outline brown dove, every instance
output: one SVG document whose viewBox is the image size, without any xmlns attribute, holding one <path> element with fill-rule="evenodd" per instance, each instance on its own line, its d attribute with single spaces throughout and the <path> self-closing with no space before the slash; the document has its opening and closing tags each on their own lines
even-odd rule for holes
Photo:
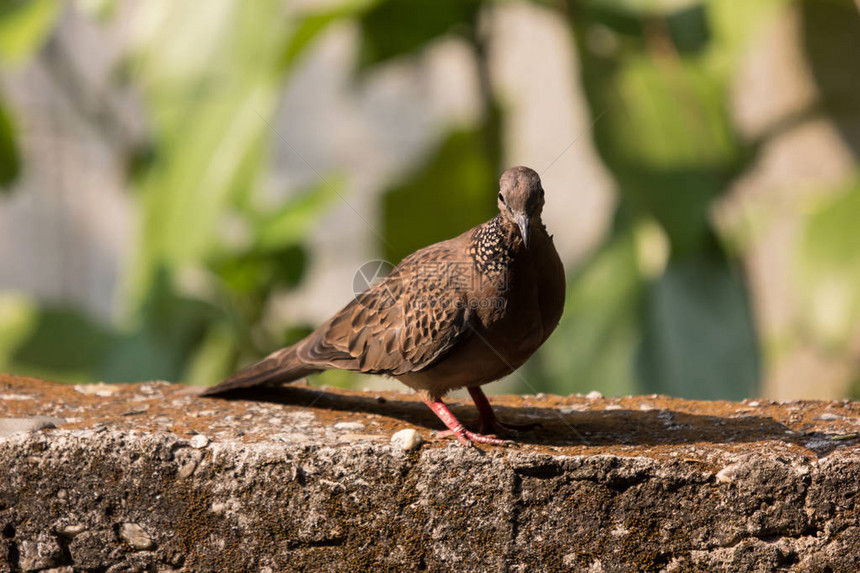
<svg viewBox="0 0 860 573">
<path fill-rule="evenodd" d="M 404 258 L 389 275 L 358 296 L 299 343 L 277 351 L 202 393 L 209 396 L 248 387 L 286 383 L 326 369 L 341 369 L 394 377 L 415 390 L 449 430 L 441 434 L 455 436 L 465 445 L 475 442 L 494 444 L 506 443 L 497 436 L 506 430 L 525 428 L 499 422 L 480 386 L 514 372 L 542 345 L 559 323 L 564 304 L 565 280 L 563 265 L 541 219 L 545 196 L 538 173 L 526 167 L 514 167 L 502 173 L 498 198 L 499 212 L 494 218 L 454 238 L 425 247 Z M 441 399 L 450 391 L 466 386 L 479 412 L 480 433 L 469 431 L 451 412 Z"/>
</svg>

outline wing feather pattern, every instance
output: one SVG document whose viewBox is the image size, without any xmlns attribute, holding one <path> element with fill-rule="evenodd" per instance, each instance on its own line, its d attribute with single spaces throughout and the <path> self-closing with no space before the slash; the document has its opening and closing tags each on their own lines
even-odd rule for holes
<svg viewBox="0 0 860 573">
<path fill-rule="evenodd" d="M 420 250 L 406 258 L 385 278 L 360 295 L 297 346 L 297 357 L 306 365 L 318 368 L 339 368 L 374 374 L 400 375 L 425 369 L 445 355 L 467 334 L 469 318 L 466 293 L 447 284 L 449 271 L 444 262 L 449 254 L 438 244 L 431 249 Z"/>
</svg>

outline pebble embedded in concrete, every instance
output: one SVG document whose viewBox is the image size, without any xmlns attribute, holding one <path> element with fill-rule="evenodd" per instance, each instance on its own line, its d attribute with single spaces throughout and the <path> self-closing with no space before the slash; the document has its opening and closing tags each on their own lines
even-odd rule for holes
<svg viewBox="0 0 860 573">
<path fill-rule="evenodd" d="M 60 532 L 64 537 L 72 538 L 86 531 L 86 526 L 77 523 L 75 524 L 70 524 L 63 527 Z"/>
<path fill-rule="evenodd" d="M 361 430 L 365 428 L 365 424 L 358 422 L 338 422 L 333 425 L 333 429 L 344 431 L 354 431 Z"/>
<path fill-rule="evenodd" d="M 732 483 L 735 479 L 739 472 L 741 468 L 740 464 L 732 464 L 725 467 L 721 470 L 715 475 L 716 480 L 721 483 Z"/>
<path fill-rule="evenodd" d="M 192 448 L 199 449 L 205 448 L 209 443 L 209 439 L 207 436 L 200 434 L 196 434 L 189 440 L 189 444 Z"/>
<path fill-rule="evenodd" d="M 76 385 L 73 387 L 76 392 L 87 395 L 92 395 L 100 397 L 110 397 L 122 388 L 118 385 L 101 383 L 89 384 L 84 384 Z"/>
<path fill-rule="evenodd" d="M 150 549 L 153 544 L 151 538 L 141 526 L 135 523 L 123 523 L 119 530 L 120 537 L 137 550 L 143 550 Z"/>
<path fill-rule="evenodd" d="M 36 571 L 55 566 L 60 564 L 63 556 L 61 549 L 55 538 L 47 534 L 41 534 L 34 540 L 24 540 L 20 542 L 18 546 L 19 556 L 19 566 L 22 571 Z"/>
<path fill-rule="evenodd" d="M 189 477 L 193 474 L 197 467 L 197 460 L 192 459 L 189 460 L 181 466 L 177 474 L 180 479 L 185 479 Z"/>
<path fill-rule="evenodd" d="M 586 395 L 585 398 L 589 400 L 596 400 L 601 399 L 604 397 L 602 393 L 596 390 L 593 390 Z"/>
<path fill-rule="evenodd" d="M 413 429 L 404 429 L 393 434 L 390 441 L 391 445 L 405 451 L 411 451 L 417 449 L 423 442 L 422 438 L 419 432 Z"/>
<path fill-rule="evenodd" d="M 588 409 L 587 406 L 581 405 L 573 405 L 568 407 L 560 408 L 559 411 L 562 414 L 569 414 L 586 411 Z"/>
</svg>

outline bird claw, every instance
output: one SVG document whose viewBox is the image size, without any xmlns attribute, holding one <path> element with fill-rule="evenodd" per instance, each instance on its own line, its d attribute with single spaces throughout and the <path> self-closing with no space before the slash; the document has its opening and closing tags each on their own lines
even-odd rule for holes
<svg viewBox="0 0 860 573">
<path fill-rule="evenodd" d="M 527 431 L 543 427 L 540 422 L 535 422 L 523 424 L 504 423 L 495 418 L 491 422 L 480 418 L 465 422 L 464 426 L 480 426 L 480 434 L 496 437 L 502 435 Z M 454 433 L 450 430 L 444 430 L 446 436 Z"/>
<path fill-rule="evenodd" d="M 457 432 L 450 430 L 438 432 L 437 436 L 441 438 L 454 435 L 463 446 L 471 446 L 475 443 L 479 443 L 502 446 L 512 444 L 513 442 L 499 438 L 494 434 L 482 434 L 469 431 L 464 428 L 462 431 Z"/>
<path fill-rule="evenodd" d="M 500 435 L 520 432 L 542 427 L 541 423 L 537 422 L 522 424 L 504 423 L 495 418 L 491 421 L 481 420 L 472 421 L 475 423 L 480 423 L 481 428 L 480 433 L 472 432 L 464 428 L 459 432 L 451 430 L 446 430 L 437 432 L 437 436 L 441 438 L 452 436 L 456 436 L 462 445 L 466 446 L 470 446 L 474 443 L 481 443 L 493 445 L 509 445 L 515 442 L 499 438 Z"/>
</svg>

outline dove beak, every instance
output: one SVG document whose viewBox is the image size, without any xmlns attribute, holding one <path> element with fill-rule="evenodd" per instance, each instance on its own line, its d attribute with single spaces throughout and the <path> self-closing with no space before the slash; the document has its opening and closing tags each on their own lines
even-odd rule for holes
<svg viewBox="0 0 860 573">
<path fill-rule="evenodd" d="M 523 240 L 524 247 L 528 249 L 529 237 L 529 219 L 527 215 L 516 214 L 515 219 L 521 233 L 521 236 Z"/>
</svg>

